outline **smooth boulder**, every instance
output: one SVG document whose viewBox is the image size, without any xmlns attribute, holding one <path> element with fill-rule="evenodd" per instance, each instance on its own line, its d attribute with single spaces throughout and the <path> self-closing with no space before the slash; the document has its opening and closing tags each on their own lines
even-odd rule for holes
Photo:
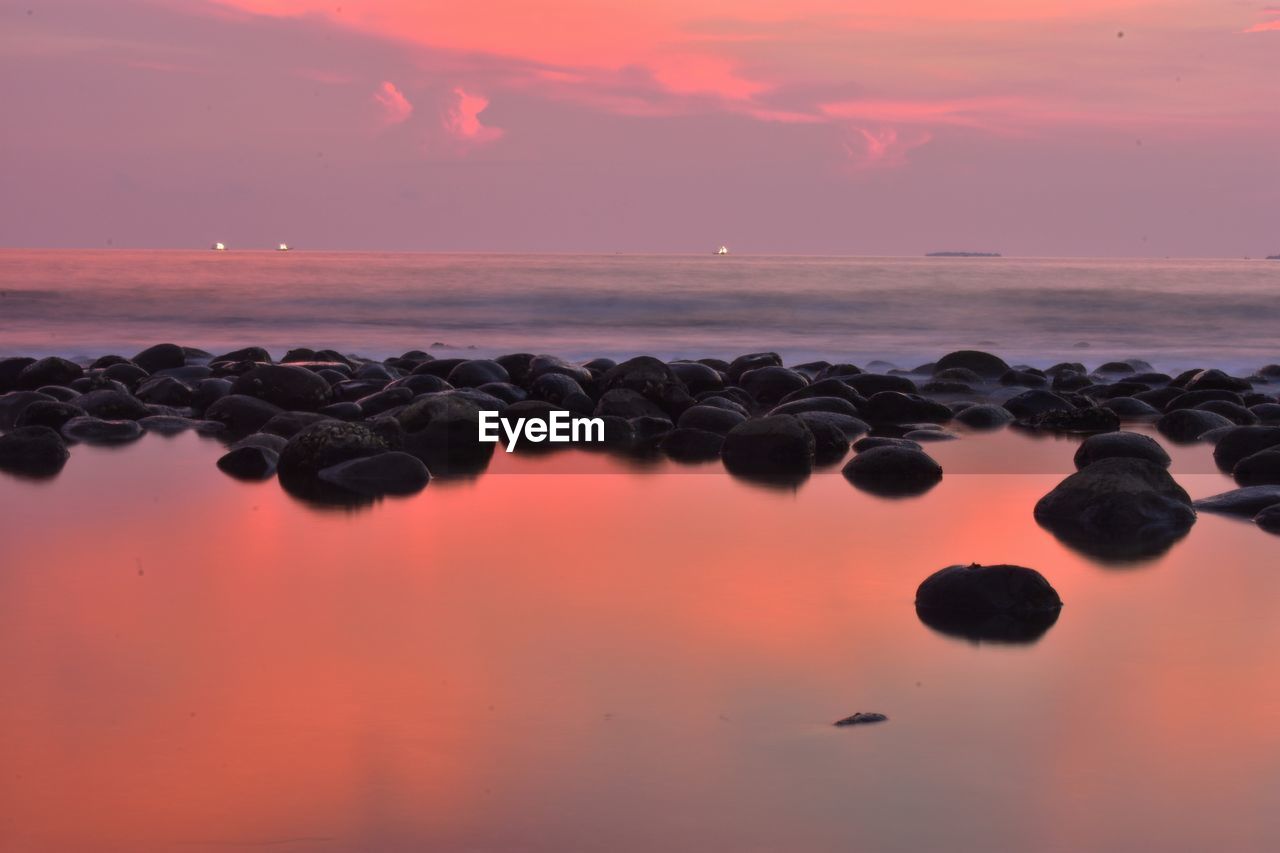
<svg viewBox="0 0 1280 853">
<path fill-rule="evenodd" d="M 384 495 L 406 495 L 416 493 L 426 486 L 430 479 L 430 474 L 425 464 L 413 454 L 397 451 L 351 459 L 323 469 L 318 472 L 319 479 L 334 486 L 362 496 L 373 497 Z"/>
<path fill-rule="evenodd" d="M 1113 432 L 1090 436 L 1082 442 L 1074 456 L 1074 462 L 1077 469 L 1081 469 L 1102 459 L 1119 457 L 1145 459 L 1167 469 L 1171 465 L 1171 459 L 1166 451 L 1153 439 L 1146 435 L 1130 432 Z"/>
<path fill-rule="evenodd" d="M 1062 607 L 1061 598 L 1044 576 L 1032 569 L 1014 565 L 955 565 L 939 570 L 924 580 L 917 589 L 915 604 L 917 615 L 924 624 L 942 633 L 978 642 L 985 641 L 1023 643 L 1037 641 L 1056 621 Z"/>
<path fill-rule="evenodd" d="M 730 430 L 725 439 L 722 456 L 726 467 L 733 473 L 762 476 L 808 474 L 814 463 L 815 441 L 812 431 L 794 415 L 768 415 L 748 420 Z"/>
<path fill-rule="evenodd" d="M 61 436 L 48 426 L 33 425 L 16 428 L 0 436 L 0 470 L 35 477 L 52 476 L 60 471 L 69 457 L 69 452 Z"/>
<path fill-rule="evenodd" d="M 910 496 L 924 493 L 941 481 L 944 471 L 933 458 L 921 450 L 909 446 L 885 445 L 861 451 L 845 465 L 842 472 L 846 478 L 856 486 L 871 493 L 884 496 Z"/>
</svg>

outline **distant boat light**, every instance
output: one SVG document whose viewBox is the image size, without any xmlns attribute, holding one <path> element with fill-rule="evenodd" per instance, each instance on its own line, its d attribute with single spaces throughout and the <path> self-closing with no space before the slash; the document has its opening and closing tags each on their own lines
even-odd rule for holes
<svg viewBox="0 0 1280 853">
<path fill-rule="evenodd" d="M 727 246 L 721 245 L 715 254 L 720 255 L 728 255 L 729 253 Z"/>
<path fill-rule="evenodd" d="M 290 251 L 291 247 L 287 244 L 282 242 L 278 246 L 278 251 Z"/>
<path fill-rule="evenodd" d="M 218 251 L 226 251 L 227 248 L 225 244 L 221 242 L 215 242 L 212 247 L 213 250 Z"/>
</svg>

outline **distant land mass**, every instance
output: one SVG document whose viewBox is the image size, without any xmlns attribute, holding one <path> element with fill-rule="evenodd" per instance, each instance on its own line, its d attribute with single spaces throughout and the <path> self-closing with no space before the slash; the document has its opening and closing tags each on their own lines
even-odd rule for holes
<svg viewBox="0 0 1280 853">
<path fill-rule="evenodd" d="M 953 257 L 976 258 L 995 258 L 1002 257 L 1001 253 L 987 252 L 947 251 L 926 253 L 925 257 Z"/>
<path fill-rule="evenodd" d="M 1266 258 L 1268 260 L 1280 260 L 1280 254 L 1275 254 L 1277 255 L 1271 255 Z"/>
</svg>

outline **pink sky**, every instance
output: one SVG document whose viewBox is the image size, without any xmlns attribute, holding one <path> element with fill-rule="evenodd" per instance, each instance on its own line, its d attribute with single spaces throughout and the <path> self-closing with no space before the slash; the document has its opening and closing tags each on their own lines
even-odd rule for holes
<svg viewBox="0 0 1280 853">
<path fill-rule="evenodd" d="M 285 240 L 303 248 L 480 250 L 701 251 L 724 242 L 741 252 L 908 254 L 951 248 L 1038 255 L 1241 256 L 1279 252 L 1280 7 L 1240 0 L 870 0 L 864 3 L 829 0 L 497 0 L 493 2 L 254 0 L 26 0 L 0 10 L 0 90 L 6 117 L 0 139 L 0 245 L 201 247 L 215 240 L 246 248 Z"/>
</svg>

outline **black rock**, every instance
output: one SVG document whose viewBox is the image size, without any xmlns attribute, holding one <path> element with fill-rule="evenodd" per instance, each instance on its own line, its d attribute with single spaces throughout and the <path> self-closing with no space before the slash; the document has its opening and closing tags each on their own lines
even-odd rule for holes
<svg viewBox="0 0 1280 853">
<path fill-rule="evenodd" d="M 843 467 L 843 475 L 856 486 L 866 491 L 883 496 L 910 496 L 924 493 L 941 481 L 943 474 L 942 466 L 921 450 L 900 446 L 880 446 L 861 451 Z"/>
<path fill-rule="evenodd" d="M 1264 510 L 1280 503 L 1280 485 L 1257 485 L 1237 489 L 1199 500 L 1195 502 L 1196 509 L 1204 512 L 1251 517 Z"/>
<path fill-rule="evenodd" d="M 1276 403 L 1262 403 L 1250 406 L 1250 411 L 1254 413 L 1261 423 L 1265 425 L 1280 425 L 1280 404 Z"/>
<path fill-rule="evenodd" d="M 241 434 L 256 432 L 273 417 L 283 411 L 280 407 L 266 401 L 254 397 L 238 394 L 232 394 L 217 399 L 204 410 L 204 417 L 223 423 L 229 432 Z"/>
<path fill-rule="evenodd" d="M 1102 459 L 1119 457 L 1145 459 L 1167 469 L 1171 463 L 1171 459 L 1166 451 L 1151 437 L 1139 433 L 1127 432 L 1112 432 L 1090 436 L 1082 442 L 1074 457 L 1076 468 L 1081 469 Z"/>
<path fill-rule="evenodd" d="M 143 402 L 181 407 L 190 405 L 193 398 L 193 392 L 186 384 L 168 376 L 159 376 L 150 378 L 138 385 L 134 393 L 137 398 Z"/>
<path fill-rule="evenodd" d="M 751 370 L 769 366 L 782 366 L 782 359 L 777 353 L 769 352 L 761 352 L 742 355 L 732 361 L 728 366 L 725 372 L 730 382 L 737 384 L 743 374 Z"/>
<path fill-rule="evenodd" d="M 674 430 L 662 437 L 660 447 L 671 458 L 680 461 L 704 461 L 719 458 L 725 438 L 722 434 L 701 429 L 681 427 Z"/>
<path fill-rule="evenodd" d="M 1231 421 L 1219 414 L 1198 409 L 1177 409 L 1162 416 L 1155 424 L 1157 430 L 1172 441 L 1184 443 L 1197 441 L 1203 434 L 1219 428 L 1233 426 Z"/>
<path fill-rule="evenodd" d="M 789 400 L 774 407 L 769 414 L 798 414 L 802 412 L 826 412 L 846 415 L 857 418 L 859 414 L 858 408 L 850 401 L 842 397 L 813 396 Z"/>
<path fill-rule="evenodd" d="M 136 420 L 108 420 L 90 416 L 81 416 L 69 420 L 62 426 L 61 435 L 69 441 L 83 442 L 87 444 L 116 444 L 129 442 L 140 438 L 144 432 L 142 427 Z"/>
<path fill-rule="evenodd" d="M 232 449 L 217 460 L 218 468 L 228 474 L 239 479 L 252 480 L 266 479 L 275 473 L 279 458 L 276 451 L 260 446 L 248 445 Z"/>
<path fill-rule="evenodd" d="M 260 364 L 237 377 L 233 386 L 233 394 L 258 398 L 287 410 L 306 411 L 313 412 L 330 402 L 331 393 L 329 384 L 313 371 L 297 365 L 282 365 Z"/>
<path fill-rule="evenodd" d="M 1276 534 L 1280 534 L 1280 503 L 1266 508 L 1257 513 L 1254 517 L 1254 522 L 1263 530 L 1269 533 Z"/>
<path fill-rule="evenodd" d="M 289 481 L 304 487 L 317 479 L 322 470 L 347 461 L 375 455 L 394 449 L 393 442 L 364 424 L 335 421 L 325 421 L 307 427 L 292 437 L 279 455 L 279 470 L 282 483 L 290 485 Z"/>
<path fill-rule="evenodd" d="M 1273 448 L 1255 453 L 1241 460 L 1235 465 L 1232 474 L 1236 482 L 1242 486 L 1269 485 L 1280 485 L 1280 448 Z"/>
<path fill-rule="evenodd" d="M 772 415 L 745 421 L 732 429 L 726 436 L 722 454 L 726 468 L 737 474 L 762 476 L 808 474 L 814 463 L 815 440 L 812 432 L 802 421 L 791 415 Z"/>
<path fill-rule="evenodd" d="M 984 566 L 972 564 L 950 566 L 933 574 L 920 584 L 916 594 L 916 612 L 923 623 L 937 631 L 977 642 L 985 641 L 1023 643 L 1036 641 L 1056 622 L 1062 606 L 1061 599 L 1046 579 L 1037 571 L 1024 567 L 1009 565 Z"/>
<path fill-rule="evenodd" d="M 594 377 L 586 368 L 568 362 L 556 357 L 548 355 L 537 355 L 530 360 L 526 377 L 531 380 L 547 374 L 558 374 L 567 376 L 584 385 L 592 383 Z M 510 371 L 510 366 L 500 358 L 496 360 L 501 364 Z"/>
<path fill-rule="evenodd" d="M 1252 386 L 1248 380 L 1230 376 L 1221 370 L 1214 369 L 1200 371 L 1191 377 L 1184 386 L 1187 391 L 1192 391 L 1212 389 L 1240 392 L 1251 390 Z"/>
<path fill-rule="evenodd" d="M 978 385 L 984 383 L 984 377 L 971 369 L 960 367 L 953 367 L 936 371 L 932 374 L 935 380 L 947 381 L 963 383 L 970 385 Z"/>
<path fill-rule="evenodd" d="M 1014 419 L 1014 415 L 1005 407 L 989 404 L 977 404 L 963 409 L 955 415 L 955 420 L 973 429 L 987 430 L 1000 428 L 1006 425 Z"/>
<path fill-rule="evenodd" d="M 387 389 L 402 387 L 409 388 L 413 393 L 415 397 L 425 394 L 453 390 L 452 386 L 443 378 L 427 374 L 415 374 L 395 380 L 386 386 Z"/>
<path fill-rule="evenodd" d="M 9 357 L 0 359 L 0 395 L 19 389 L 19 377 L 24 369 L 28 366 L 35 363 L 36 359 L 29 357 Z"/>
<path fill-rule="evenodd" d="M 839 430 L 844 440 L 844 446 L 841 451 L 841 455 L 848 450 L 848 442 L 853 440 L 866 433 L 870 430 L 870 426 L 860 419 L 846 414 L 824 411 L 801 411 L 793 414 L 808 425 L 819 424 Z"/>
<path fill-rule="evenodd" d="M 287 439 L 292 437 L 302 430 L 315 424 L 329 420 L 328 416 L 312 412 L 287 411 L 275 414 L 264 424 L 259 429 L 264 432 L 278 435 Z"/>
<path fill-rule="evenodd" d="M 620 363 L 605 373 L 601 381 L 601 386 L 606 392 L 622 389 L 636 392 L 654 404 L 673 420 L 694 402 L 688 390 L 666 363 L 648 356 L 640 356 Z"/>
<path fill-rule="evenodd" d="M 189 405 L 195 412 L 203 412 L 217 400 L 231 394 L 233 385 L 231 381 L 224 378 L 208 378 L 195 383 Z"/>
<path fill-rule="evenodd" d="M 767 366 L 747 371 L 742 374 L 738 382 L 762 407 L 770 408 L 776 405 L 789 394 L 808 386 L 809 380 L 798 372 L 779 366 Z"/>
<path fill-rule="evenodd" d="M 94 417 L 110 420 L 136 420 L 151 414 L 144 403 L 124 392 L 107 389 L 86 392 L 74 402 L 88 414 Z"/>
<path fill-rule="evenodd" d="M 693 429 L 725 435 L 736 426 L 746 421 L 746 417 L 738 411 L 713 405 L 699 404 L 686 409 L 678 419 L 677 426 L 682 429 Z"/>
<path fill-rule="evenodd" d="M 1042 388 L 1050 383 L 1045 376 L 1027 371 L 1010 370 L 999 376 L 999 384 L 1006 386 L 1018 386 L 1030 388 Z"/>
<path fill-rule="evenodd" d="M 75 390 L 65 386 L 41 386 L 36 392 L 47 395 L 61 402 L 75 402 L 84 392 Z"/>
<path fill-rule="evenodd" d="M 1032 430 L 1074 434 L 1091 434 L 1118 430 L 1120 426 L 1120 417 L 1111 410 L 1100 407 L 1052 410 L 1043 412 L 1018 420 L 1018 426 Z"/>
<path fill-rule="evenodd" d="M 604 392 L 594 410 L 594 416 L 614 416 L 629 420 L 640 417 L 655 417 L 671 420 L 666 411 L 639 392 L 625 388 L 615 388 Z"/>
<path fill-rule="evenodd" d="M 1224 434 L 1215 444 L 1213 458 L 1220 470 L 1230 473 L 1241 460 L 1260 451 L 1280 445 L 1280 427 L 1268 426 L 1238 426 Z"/>
<path fill-rule="evenodd" d="M 989 379 L 997 379 L 1010 369 L 1008 364 L 998 357 L 986 352 L 970 350 L 963 350 L 947 354 L 937 361 L 934 368 L 935 374 L 953 368 L 962 368 L 972 371 L 982 377 Z"/>
<path fill-rule="evenodd" d="M 259 447 L 271 450 L 277 454 L 282 453 L 288 444 L 288 439 L 282 436 L 273 433 L 259 432 L 244 437 L 236 441 L 229 448 L 234 450 L 245 447 Z"/>
<path fill-rule="evenodd" d="M 411 389 L 402 386 L 398 387 L 386 388 L 369 395 L 361 397 L 355 401 L 363 417 L 370 418 L 408 404 L 414 399 L 414 393 Z"/>
<path fill-rule="evenodd" d="M 35 477 L 53 476 L 61 470 L 70 455 L 60 435 L 48 426 L 32 425 L 14 429 L 0 436 L 0 470 Z"/>
<path fill-rule="evenodd" d="M 455 392 L 419 396 L 394 417 L 404 431 L 404 449 L 421 459 L 433 475 L 464 474 L 477 472 L 488 464 L 496 445 L 479 441 L 479 405 Z M 518 403 L 507 408 L 503 415 L 509 415 L 512 409 L 526 403 Z"/>
<path fill-rule="evenodd" d="M 154 373 L 158 370 L 183 366 L 186 361 L 186 354 L 182 347 L 171 343 L 165 343 L 152 346 L 139 353 L 131 359 L 133 363 L 150 373 Z"/>
<path fill-rule="evenodd" d="M 814 464 L 820 466 L 830 465 L 840 461 L 847 455 L 850 447 L 850 441 L 842 428 L 823 419 L 822 416 L 832 414 L 820 412 L 799 413 L 795 416 L 810 430 L 814 437 Z"/>
<path fill-rule="evenodd" d="M 75 417 L 85 416 L 86 412 L 77 405 L 61 401 L 37 400 L 24 408 L 18 416 L 15 423 L 16 427 L 37 426 L 47 427 L 56 431 L 60 431 L 63 425 L 69 420 Z"/>
<path fill-rule="evenodd" d="M 1203 403 L 1219 401 L 1223 401 L 1241 405 L 1243 401 L 1239 394 L 1224 390 L 1201 390 L 1181 393 L 1171 399 L 1165 404 L 1164 411 L 1169 412 L 1181 409 L 1197 408 Z"/>
<path fill-rule="evenodd" d="M 1196 519 L 1190 498 L 1161 465 L 1144 459 L 1113 457 L 1098 460 L 1065 479 L 1037 503 L 1034 511 L 1036 520 L 1069 546 L 1095 557 L 1122 560 L 1150 557 L 1163 552 L 1188 531 Z"/>
<path fill-rule="evenodd" d="M 1121 396 L 1108 399 L 1102 402 L 1101 406 L 1114 412 L 1123 420 L 1154 420 L 1160 416 L 1160 411 L 1153 406 L 1135 397 L 1127 397 Z"/>
<path fill-rule="evenodd" d="M 840 727 L 847 727 L 851 726 L 873 724 L 887 721 L 888 717 L 884 714 L 872 712 L 859 712 L 835 722 L 833 726 Z"/>
<path fill-rule="evenodd" d="M 722 373 L 707 365 L 696 362 L 669 362 L 668 366 L 677 379 L 686 386 L 689 393 L 695 395 L 708 391 L 714 391 L 724 387 L 724 379 Z"/>
<path fill-rule="evenodd" d="M 273 361 L 270 354 L 265 348 L 254 346 L 239 349 L 220 355 L 214 356 L 210 359 L 211 363 L 226 362 L 240 362 L 245 361 L 267 363 Z"/>
<path fill-rule="evenodd" d="M 430 479 L 430 474 L 425 464 L 417 457 L 408 453 L 393 451 L 353 459 L 322 469 L 318 474 L 319 479 L 329 484 L 361 496 L 372 497 L 384 495 L 406 495 L 416 493 L 426 486 Z"/>
<path fill-rule="evenodd" d="M 37 360 L 25 366 L 20 372 L 17 379 L 17 388 L 22 389 L 35 389 L 45 385 L 68 385 L 85 374 L 81 366 L 63 358 L 52 356 Z"/>
<path fill-rule="evenodd" d="M 914 394 L 919 390 L 913 381 L 904 376 L 890 375 L 871 373 L 865 373 L 859 375 L 849 376 L 839 380 L 832 380 L 844 383 L 864 398 L 883 392 L 897 392 L 903 394 Z M 824 391 L 825 395 L 836 396 L 829 391 Z"/>
<path fill-rule="evenodd" d="M 192 429 L 201 435 L 217 435 L 226 431 L 225 425 L 217 421 L 197 419 L 171 415 L 150 415 L 138 420 L 138 424 L 147 432 L 162 435 L 173 435 Z"/>
<path fill-rule="evenodd" d="M 460 363 L 451 370 L 447 377 L 447 381 L 455 387 L 476 387 L 495 382 L 510 382 L 510 377 L 506 369 L 496 361 L 488 360 L 473 360 Z"/>
<path fill-rule="evenodd" d="M 1021 393 L 1004 401 L 1003 406 L 1017 418 L 1025 418 L 1051 411 L 1070 410 L 1076 408 L 1069 400 L 1053 392 L 1041 389 L 1033 389 Z"/>
<path fill-rule="evenodd" d="M 860 453 L 880 447 L 899 447 L 917 450 L 923 450 L 922 446 L 916 441 L 899 437 L 881 436 L 867 436 L 856 441 L 853 445 L 855 452 Z"/>
<path fill-rule="evenodd" d="M 1198 410 L 1214 412 L 1221 415 L 1237 425 L 1256 425 L 1259 421 L 1258 416 L 1245 406 L 1224 400 L 1206 402 L 1194 407 Z"/>
<path fill-rule="evenodd" d="M 150 374 L 142 368 L 130 362 L 125 361 L 112 364 L 102 371 L 102 375 L 119 382 L 129 389 L 136 389 L 141 383 L 150 378 Z"/>
<path fill-rule="evenodd" d="M 952 412 L 947 406 L 920 396 L 891 391 L 883 391 L 872 395 L 859 409 L 862 417 L 874 424 L 897 424 L 926 422 L 933 423 L 945 423 L 952 419 Z"/>
</svg>

